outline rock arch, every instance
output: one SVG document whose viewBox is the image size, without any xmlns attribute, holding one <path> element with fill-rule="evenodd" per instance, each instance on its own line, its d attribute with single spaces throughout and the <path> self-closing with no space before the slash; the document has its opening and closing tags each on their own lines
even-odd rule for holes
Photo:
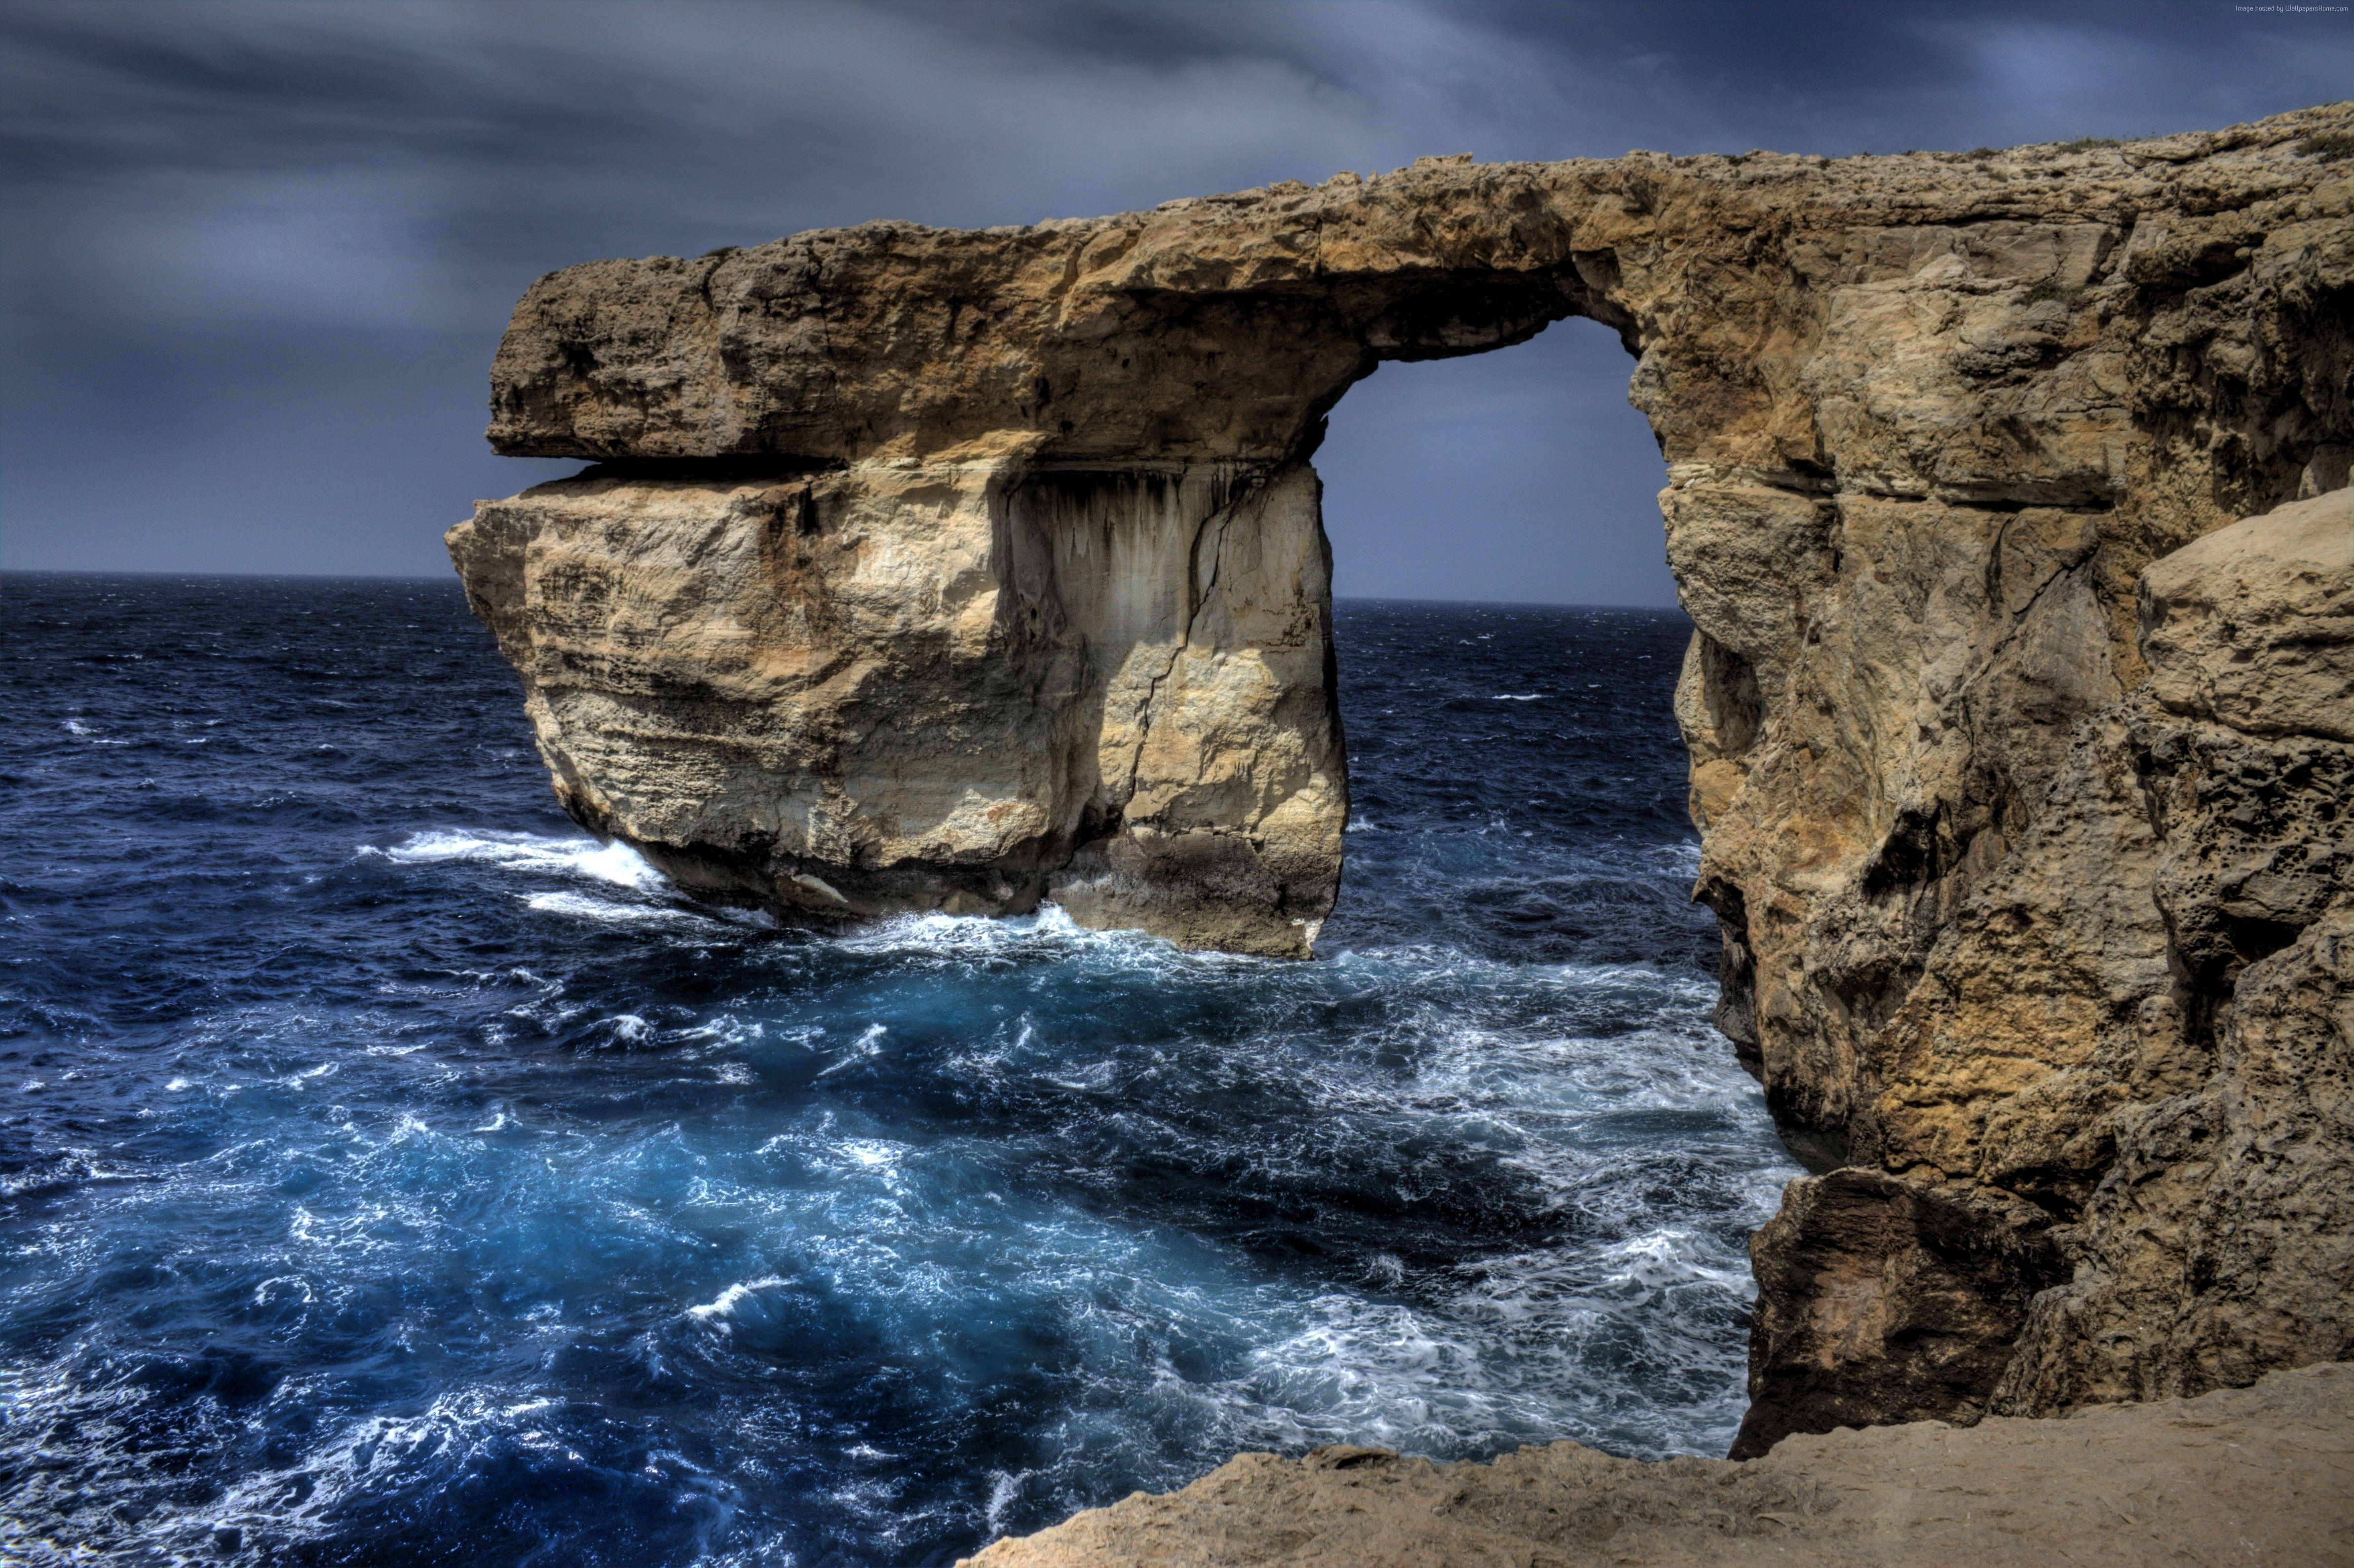
<svg viewBox="0 0 2354 1568">
<path fill-rule="evenodd" d="M 1249 953 L 1304 956 L 1337 888 L 1347 789 L 1333 698 L 1328 558 L 1311 462 L 1328 410 L 1382 360 L 1481 353 L 1580 314 L 1617 330 L 1666 465 L 1666 549 L 1696 632 L 1678 697 L 1705 853 L 1700 888 L 1725 932 L 1723 1028 L 1758 1073 L 1791 1143 L 1823 1171 L 1762 1236 L 1752 1446 L 1798 1425 L 2062 1407 L 2311 1356 L 2335 1330 L 2308 1315 L 2220 1372 L 2211 1346 L 2122 1354 L 2082 1314 L 2153 1324 L 2148 1305 L 2067 1306 L 2070 1277 L 2133 1267 L 2097 1236 L 2095 1190 L 2133 1137 L 2130 1112 L 2210 1082 L 2237 956 L 2185 992 L 2155 886 L 2162 851 L 2118 715 L 2148 671 L 2136 595 L 2145 567 L 2240 517 L 2342 485 L 2354 429 L 2354 235 L 2343 153 L 2354 111 L 2338 105 L 2215 133 L 1986 154 L 1824 159 L 1763 154 L 1482 165 L 1462 158 L 1164 205 L 1150 212 L 966 233 L 877 223 L 688 260 L 590 262 L 541 279 L 519 303 L 493 369 L 493 445 L 599 466 L 481 509 L 450 535 L 472 601 L 514 664 L 559 797 L 583 824 L 635 843 L 684 883 L 828 916 L 919 908 L 1012 912 L 1052 895 L 1082 919 Z"/>
</svg>

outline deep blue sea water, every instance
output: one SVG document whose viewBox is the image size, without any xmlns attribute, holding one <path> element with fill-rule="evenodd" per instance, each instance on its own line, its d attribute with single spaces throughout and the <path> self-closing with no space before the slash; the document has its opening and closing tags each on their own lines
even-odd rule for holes
<svg viewBox="0 0 2354 1568">
<path fill-rule="evenodd" d="M 1711 922 L 1685 900 L 1697 860 L 1669 702 L 1686 626 L 1671 613 L 1344 602 L 1338 627 L 1356 805 L 1343 897 L 1310 964 L 1196 956 L 1062 921 L 917 918 L 821 938 L 685 901 L 631 853 L 587 840 L 555 810 L 507 671 L 452 587 L 417 582 L 15 577 L 0 581 L 0 1559 L 342 1564 L 933 1563 L 1133 1490 L 1182 1485 L 1238 1450 L 1351 1441 L 1467 1457 L 1566 1436 L 1628 1455 L 1723 1452 L 1739 1420 L 1749 1283 L 1743 1245 L 1792 1174 L 1755 1088 L 1709 1027 Z"/>
</svg>

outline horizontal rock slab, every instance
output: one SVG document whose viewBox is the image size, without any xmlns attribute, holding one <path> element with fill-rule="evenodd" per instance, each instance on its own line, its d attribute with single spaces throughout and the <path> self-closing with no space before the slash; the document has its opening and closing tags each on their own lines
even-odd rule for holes
<svg viewBox="0 0 2354 1568">
<path fill-rule="evenodd" d="M 1787 1438 L 1764 1457 L 1743 1463 L 1689 1458 L 1638 1464 L 1569 1443 L 1526 1448 L 1486 1465 L 1445 1465 L 1363 1447 L 1322 1448 L 1299 1460 L 1246 1454 L 1174 1495 L 1131 1498 L 1024 1539 L 1002 1541 L 967 1561 L 973 1568 L 1280 1568 L 1346 1564 L 1357 1568 L 1725 1563 L 1989 1564 L 2199 1563 L 2243 1559 L 2318 1564 L 2354 1561 L 2354 1367 L 2341 1363 L 2274 1374 L 2254 1386 L 2179 1402 L 2084 1410 L 2064 1420 L 1993 1419 L 1967 1430 L 1922 1424 Z"/>
<path fill-rule="evenodd" d="M 2343 111 L 2317 111 L 2250 127 L 2126 144 L 1833 160 L 1777 154 L 1488 164 L 1436 157 L 1392 173 L 1172 201 L 1150 211 L 967 232 L 878 222 L 684 258 L 590 261 L 541 278 L 519 302 L 493 368 L 493 445 L 521 456 L 856 460 L 1016 440 L 1055 461 L 1177 457 L 1278 461 L 1307 454 L 1325 411 L 1381 360 L 1462 355 L 1511 344 L 1573 313 L 1607 323 L 1645 362 L 1637 394 L 1673 460 L 1830 473 L 1873 490 L 2008 503 L 2084 504 L 2115 496 L 2132 430 L 2129 387 L 2148 375 L 2094 314 L 2114 284 L 2173 293 L 2232 278 L 2299 313 L 2327 312 L 2306 290 L 2316 268 L 2345 265 L 2329 204 L 2300 216 L 2328 174 L 2298 143 L 2344 124 Z M 2234 363 L 2234 378 L 2274 367 Z"/>
</svg>

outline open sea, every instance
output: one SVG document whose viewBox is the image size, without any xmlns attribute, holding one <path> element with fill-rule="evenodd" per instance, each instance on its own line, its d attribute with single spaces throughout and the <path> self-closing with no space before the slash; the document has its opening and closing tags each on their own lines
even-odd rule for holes
<svg viewBox="0 0 2354 1568">
<path fill-rule="evenodd" d="M 1623 1455 L 1722 1454 L 1739 1423 L 1751 1283 L 1744 1246 L 1793 1175 L 1756 1089 L 1711 1028 L 1712 921 L 1686 899 L 1698 861 L 1670 699 L 1688 625 L 1676 613 L 1343 601 L 1337 620 L 1355 802 L 1344 891 L 1313 963 L 1196 956 L 1060 919 L 913 918 L 821 937 L 684 899 L 631 852 L 587 839 L 556 810 L 509 673 L 451 584 L 17 575 L 0 577 L 0 1560 L 19 1563 L 934 1564 L 1087 1507 L 1189 1482 L 1237 1451 L 1356 1442 L 1459 1458 L 1567 1436 Z"/>
</svg>

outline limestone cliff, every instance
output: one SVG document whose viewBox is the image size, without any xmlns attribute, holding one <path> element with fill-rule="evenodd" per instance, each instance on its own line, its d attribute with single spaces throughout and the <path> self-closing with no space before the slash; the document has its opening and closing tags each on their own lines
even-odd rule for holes
<svg viewBox="0 0 2354 1568">
<path fill-rule="evenodd" d="M 527 706 L 561 800 L 584 826 L 630 841 L 685 885 L 832 917 L 932 907 L 973 914 L 1028 910 L 1049 894 L 1088 925 L 1145 927 L 1191 946 L 1304 957 L 1336 894 L 1346 792 L 1331 673 L 1329 564 L 1306 465 L 1172 464 L 1077 474 L 973 460 L 749 474 L 613 478 L 601 470 L 483 506 L 450 540 L 472 600 L 525 679 Z"/>
<path fill-rule="evenodd" d="M 1768 155 L 1483 165 L 1457 157 L 1088 220 L 966 233 L 877 223 L 695 259 L 598 262 L 549 275 L 522 300 L 493 368 L 493 441 L 503 451 L 599 460 L 588 474 L 484 506 L 450 539 L 473 603 L 520 671 L 541 747 L 568 810 L 698 886 L 830 918 L 917 907 L 1013 912 L 1051 896 L 1086 921 L 1267 955 L 1305 955 L 1337 889 L 1346 805 L 1314 451 L 1327 410 L 1381 360 L 1479 353 L 1577 313 L 1617 331 L 1666 463 L 1666 551 L 1696 630 L 1678 697 L 1704 853 L 1699 889 L 1724 930 L 1722 1022 L 1810 1167 L 1755 1247 L 1761 1289 L 1744 1452 L 1834 1424 L 2033 1412 L 2246 1382 L 2269 1367 L 2349 1354 L 2349 974 L 2347 457 L 2354 443 L 2354 107 L 2337 105 L 2221 132 L 2124 143 L 1833 160 Z"/>
</svg>

